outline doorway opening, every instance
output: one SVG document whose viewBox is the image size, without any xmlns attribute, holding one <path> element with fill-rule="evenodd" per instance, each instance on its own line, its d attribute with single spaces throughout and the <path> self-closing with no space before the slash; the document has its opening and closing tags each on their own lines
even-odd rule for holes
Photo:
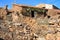
<svg viewBox="0 0 60 40">
<path fill-rule="evenodd" d="M 31 17 L 34 17 L 34 11 L 31 11 Z"/>
</svg>

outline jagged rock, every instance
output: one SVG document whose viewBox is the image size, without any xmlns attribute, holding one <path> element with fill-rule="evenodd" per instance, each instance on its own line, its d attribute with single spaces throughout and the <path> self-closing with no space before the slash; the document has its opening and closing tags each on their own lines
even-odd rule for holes
<svg viewBox="0 0 60 40">
<path fill-rule="evenodd" d="M 54 34 L 47 34 L 46 36 L 46 40 L 55 40 L 56 38 Z"/>
</svg>

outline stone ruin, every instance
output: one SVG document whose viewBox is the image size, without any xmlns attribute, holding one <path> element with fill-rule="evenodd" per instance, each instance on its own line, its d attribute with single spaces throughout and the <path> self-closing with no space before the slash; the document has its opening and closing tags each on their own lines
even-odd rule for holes
<svg viewBox="0 0 60 40">
<path fill-rule="evenodd" d="M 0 8 L 0 40 L 60 40 L 60 10 L 58 9 L 49 9 L 41 8 L 30 6 L 23 5 L 13 4 L 12 8 L 9 10 L 7 7 L 7 6 L 3 8 Z"/>
</svg>

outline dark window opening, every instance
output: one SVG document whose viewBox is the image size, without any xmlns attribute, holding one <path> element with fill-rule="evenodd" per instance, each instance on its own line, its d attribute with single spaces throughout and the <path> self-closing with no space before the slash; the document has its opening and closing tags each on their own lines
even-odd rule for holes
<svg viewBox="0 0 60 40">
<path fill-rule="evenodd" d="M 59 12 L 58 14 L 60 14 Z"/>
<path fill-rule="evenodd" d="M 7 13 L 8 16 L 10 13 Z"/>
<path fill-rule="evenodd" d="M 55 24 L 49 23 L 49 25 L 53 25 Z"/>
<path fill-rule="evenodd" d="M 5 40 L 2 38 L 0 38 L 0 40 Z"/>
<path fill-rule="evenodd" d="M 43 8 L 45 8 L 44 6 Z"/>
<path fill-rule="evenodd" d="M 34 17 L 34 11 L 31 11 L 31 17 Z"/>
<path fill-rule="evenodd" d="M 57 18 L 60 19 L 60 16 Z"/>
<path fill-rule="evenodd" d="M 50 18 L 50 16 L 46 16 L 49 18 Z"/>
<path fill-rule="evenodd" d="M 10 17 L 11 17 L 11 13 L 7 13 L 7 16 Z"/>
<path fill-rule="evenodd" d="M 46 10 L 43 10 L 44 17 L 47 15 Z"/>
</svg>

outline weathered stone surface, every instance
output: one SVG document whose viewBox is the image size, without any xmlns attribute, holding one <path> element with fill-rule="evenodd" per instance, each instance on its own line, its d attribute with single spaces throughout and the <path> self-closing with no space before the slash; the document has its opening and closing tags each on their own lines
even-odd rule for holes
<svg viewBox="0 0 60 40">
<path fill-rule="evenodd" d="M 60 40 L 60 32 L 57 32 L 56 36 L 56 40 Z"/>
<path fill-rule="evenodd" d="M 56 38 L 54 34 L 47 34 L 46 36 L 46 40 L 55 40 Z"/>
<path fill-rule="evenodd" d="M 40 38 L 37 38 L 37 40 L 46 40 L 46 39 L 42 37 L 38 37 Z"/>
</svg>

